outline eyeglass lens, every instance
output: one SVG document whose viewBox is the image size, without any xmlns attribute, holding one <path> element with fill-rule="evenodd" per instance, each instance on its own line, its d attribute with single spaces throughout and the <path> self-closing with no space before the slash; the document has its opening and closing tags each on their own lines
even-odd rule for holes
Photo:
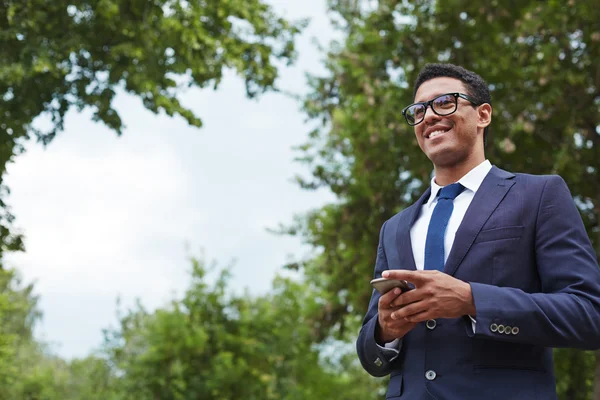
<svg viewBox="0 0 600 400">
<path fill-rule="evenodd" d="M 457 100 L 455 96 L 448 94 L 446 95 L 442 95 L 434 99 L 431 104 L 434 112 L 439 115 L 447 115 L 452 113 L 456 110 Z M 424 118 L 426 110 L 426 104 L 415 104 L 407 109 L 406 114 L 407 121 L 411 124 L 415 124 L 421 122 Z"/>
</svg>

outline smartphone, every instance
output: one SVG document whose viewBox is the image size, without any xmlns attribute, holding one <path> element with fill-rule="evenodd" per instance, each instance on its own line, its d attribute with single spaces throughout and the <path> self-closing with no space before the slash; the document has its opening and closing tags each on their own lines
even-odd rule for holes
<svg viewBox="0 0 600 400">
<path fill-rule="evenodd" d="M 386 293 L 394 288 L 400 288 L 402 292 L 413 290 L 406 280 L 400 280 L 381 278 L 370 280 L 370 284 L 382 295 Z"/>
</svg>

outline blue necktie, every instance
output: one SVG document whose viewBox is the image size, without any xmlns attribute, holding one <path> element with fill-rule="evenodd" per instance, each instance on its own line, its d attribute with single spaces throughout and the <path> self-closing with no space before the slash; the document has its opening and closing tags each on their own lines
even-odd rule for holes
<svg viewBox="0 0 600 400">
<path fill-rule="evenodd" d="M 456 197 L 465 189 L 460 183 L 455 183 L 444 187 L 439 192 L 439 197 L 431 218 L 428 228 L 426 240 L 425 251 L 424 270 L 436 270 L 443 271 L 445 262 L 444 257 L 444 239 L 447 226 L 454 207 L 453 202 Z"/>
</svg>

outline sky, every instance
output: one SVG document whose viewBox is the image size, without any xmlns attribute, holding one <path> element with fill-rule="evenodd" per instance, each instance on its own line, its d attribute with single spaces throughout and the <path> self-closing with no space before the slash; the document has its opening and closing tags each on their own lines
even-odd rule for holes
<svg viewBox="0 0 600 400">
<path fill-rule="evenodd" d="M 273 278 L 290 257 L 301 257 L 311 251 L 298 238 L 277 236 L 266 230 L 291 221 L 294 216 L 334 200 L 327 191 L 312 192 L 301 190 L 291 179 L 297 174 L 309 176 L 308 168 L 292 160 L 299 154 L 292 148 L 305 142 L 310 128 L 298 102 L 282 94 L 271 93 L 254 100 L 246 99 L 243 81 L 229 72 L 217 91 L 190 90 L 182 94 L 181 101 L 204 120 L 202 129 L 190 127 L 180 118 L 154 114 L 144 109 L 140 100 L 127 94 L 118 94 L 114 104 L 126 126 L 121 138 L 103 125 L 91 121 L 91 112 L 68 112 L 64 130 L 46 149 L 34 142 L 28 143 L 26 152 L 9 165 L 5 182 L 11 191 L 8 201 L 16 218 L 16 225 L 25 235 L 26 252 L 6 255 L 5 264 L 17 269 L 26 283 L 33 282 L 43 317 L 36 329 L 36 336 L 50 344 L 53 351 L 65 358 L 84 357 L 102 345 L 102 329 L 116 327 L 117 297 L 124 308 L 131 307 L 137 298 L 148 309 L 160 307 L 185 290 L 189 281 L 190 257 L 198 257 L 226 268 L 233 260 L 231 289 L 240 293 L 247 288 L 253 295 L 268 292 Z M 324 73 L 321 60 L 324 56 L 313 43 L 314 38 L 326 45 L 336 34 L 329 23 L 324 0 L 271 0 L 275 10 L 288 19 L 311 18 L 311 23 L 297 42 L 299 58 L 295 66 L 285 68 L 278 83 L 281 88 L 299 93 L 307 92 L 305 73 Z"/>
</svg>

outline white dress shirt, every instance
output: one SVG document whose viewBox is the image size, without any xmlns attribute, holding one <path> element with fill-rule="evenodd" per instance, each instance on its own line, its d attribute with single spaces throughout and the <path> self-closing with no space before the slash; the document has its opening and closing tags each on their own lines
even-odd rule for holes
<svg viewBox="0 0 600 400">
<path fill-rule="evenodd" d="M 475 194 L 492 167 L 488 159 L 480 164 L 457 181 L 466 188 L 454 199 L 454 208 L 448 223 L 444 239 L 444 262 L 446 261 L 451 250 L 456 233 Z M 427 232 L 431 217 L 438 200 L 438 192 L 443 188 L 435 182 L 435 176 L 431 181 L 431 193 L 427 202 L 422 205 L 418 218 L 410 229 L 410 235 L 414 260 L 417 270 L 424 270 L 425 247 Z M 391 357 L 390 361 L 397 357 L 399 350 L 399 338 L 385 345 L 386 354 L 389 350 Z M 475 321 L 471 316 L 473 331 L 475 331 Z"/>
</svg>

